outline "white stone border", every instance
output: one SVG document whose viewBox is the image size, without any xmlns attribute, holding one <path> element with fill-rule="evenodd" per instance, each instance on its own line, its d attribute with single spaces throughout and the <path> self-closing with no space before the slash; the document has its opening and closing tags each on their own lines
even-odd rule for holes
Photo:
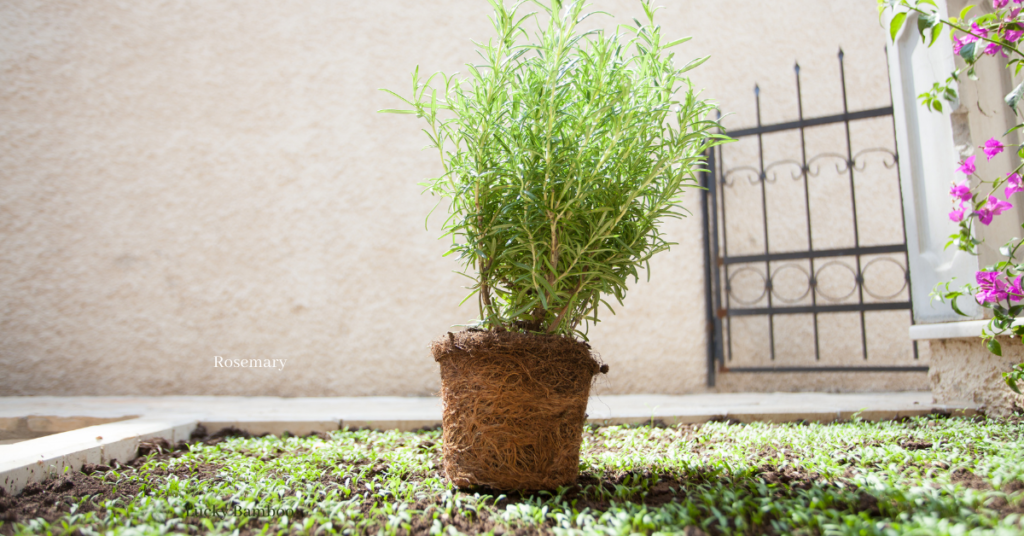
<svg viewBox="0 0 1024 536">
<path fill-rule="evenodd" d="M 945 339 L 968 338 L 977 338 L 981 336 L 983 330 L 988 324 L 987 320 L 969 321 L 945 323 L 913 325 L 909 328 L 910 340 L 930 340 Z M 1024 319 L 1014 321 L 1013 326 L 1024 325 Z"/>
<path fill-rule="evenodd" d="M 197 421 L 189 419 L 143 417 L 119 422 L 97 425 L 3 446 L 0 452 L 0 486 L 9 494 L 17 494 L 30 483 L 43 481 L 52 476 L 59 475 L 66 471 L 78 471 L 85 463 L 106 464 L 114 460 L 125 463 L 135 458 L 139 444 L 146 439 L 164 438 L 173 444 L 180 440 L 188 440 L 191 433 L 197 426 Z"/>
</svg>

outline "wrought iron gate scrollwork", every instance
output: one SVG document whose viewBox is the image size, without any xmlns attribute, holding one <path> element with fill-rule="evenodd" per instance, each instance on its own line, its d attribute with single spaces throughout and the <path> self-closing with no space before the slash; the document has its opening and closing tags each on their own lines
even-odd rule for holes
<svg viewBox="0 0 1024 536">
<path fill-rule="evenodd" d="M 906 241 L 902 211 L 892 215 L 891 225 L 898 226 L 902 242 L 877 245 L 863 245 L 857 211 L 856 176 L 868 172 L 868 157 L 879 157 L 884 170 L 896 168 L 897 189 L 899 179 L 894 134 L 891 148 L 879 145 L 853 151 L 850 124 L 869 119 L 892 117 L 892 106 L 849 112 L 843 52 L 838 52 L 843 111 L 839 114 L 805 119 L 799 65 L 795 65 L 798 120 L 770 125 L 762 125 L 760 88 L 754 85 L 757 126 L 726 132 L 735 139 L 757 139 L 757 163 L 725 168 L 722 145 L 708 152 L 708 171 L 702 174 L 706 304 L 710 335 L 708 345 L 708 385 L 713 387 L 717 373 L 802 372 L 919 372 L 929 370 L 918 362 L 918 348 L 913 342 L 913 365 L 878 365 L 869 360 L 865 314 L 877 311 L 911 311 Z M 815 248 L 809 179 L 818 178 L 827 164 L 834 164 L 837 176 L 846 176 L 852 216 L 853 247 Z M 802 182 L 807 236 L 806 250 L 775 252 L 770 246 L 767 186 L 784 181 Z M 760 189 L 764 253 L 729 255 L 728 217 L 727 192 L 744 179 L 747 185 Z M 862 365 L 822 366 L 819 336 L 819 316 L 836 313 L 859 313 Z M 795 366 L 775 366 L 777 315 L 808 314 L 813 318 L 814 356 Z M 732 319 L 752 316 L 767 317 L 770 351 L 768 362 L 758 366 L 732 366 Z M 826 151 L 807 155 L 807 129 L 828 125 L 843 126 L 845 152 Z M 765 163 L 764 136 L 784 132 L 799 133 L 800 156 Z M 886 270 L 895 275 L 893 288 L 883 288 L 884 278 L 878 275 Z M 742 294 L 736 291 L 739 279 L 749 279 Z M 784 288 L 776 281 L 782 277 L 797 282 Z M 845 282 L 841 285 L 822 285 L 824 278 Z"/>
</svg>

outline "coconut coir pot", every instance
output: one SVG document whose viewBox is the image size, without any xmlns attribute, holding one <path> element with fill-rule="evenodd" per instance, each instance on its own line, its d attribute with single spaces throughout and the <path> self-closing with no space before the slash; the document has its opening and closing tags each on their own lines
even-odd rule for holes
<svg viewBox="0 0 1024 536">
<path fill-rule="evenodd" d="M 579 455 L 589 393 L 595 374 L 605 370 L 591 353 L 588 345 L 570 338 L 511 332 L 473 331 L 446 334 L 432 343 L 431 351 L 441 370 L 443 411 L 443 468 L 448 479 L 458 487 L 483 486 L 501 490 L 529 490 L 550 489 L 575 482 L 578 475 Z"/>
</svg>

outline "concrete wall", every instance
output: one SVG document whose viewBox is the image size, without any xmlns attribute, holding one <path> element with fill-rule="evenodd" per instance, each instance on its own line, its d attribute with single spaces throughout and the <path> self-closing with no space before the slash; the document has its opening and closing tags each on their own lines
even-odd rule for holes
<svg viewBox="0 0 1024 536">
<path fill-rule="evenodd" d="M 0 289 L 0 395 L 45 394 L 425 395 L 438 390 L 438 376 L 426 342 L 476 315 L 472 306 L 456 307 L 465 292 L 438 236 L 439 214 L 424 231 L 424 217 L 435 202 L 415 184 L 441 169 L 415 119 L 374 113 L 397 104 L 377 87 L 408 92 L 412 67 L 452 72 L 474 58 L 473 40 L 491 35 L 484 0 L 243 2 L 239 0 L 144 2 L 11 0 L 0 4 Z M 873 0 L 717 0 L 701 2 L 668 2 L 659 19 L 669 34 L 695 38 L 679 50 L 683 58 L 714 55 L 692 78 L 730 114 L 725 123 L 734 128 L 753 124 L 752 86 L 760 82 L 766 123 L 795 118 L 792 64 L 802 62 L 805 93 L 826 97 L 804 106 L 807 117 L 836 111 L 836 50 L 845 48 L 851 110 L 888 104 L 883 34 Z M 598 392 L 697 392 L 705 389 L 705 328 L 699 218 L 668 223 L 668 233 L 680 244 L 653 262 L 652 282 L 635 284 L 624 307 L 592 331 L 593 344 L 612 368 Z M 231 359 L 288 359 L 283 371 L 213 368 L 215 355 Z M 595 0 L 594 6 L 620 15 L 616 22 L 628 22 L 640 9 L 634 1 Z M 812 382 L 798 380 L 793 388 L 861 389 L 848 378 L 819 376 Z M 695 192 L 686 203 L 699 215 Z"/>
<path fill-rule="evenodd" d="M 986 414 L 1000 416 L 1024 408 L 1024 397 L 1015 394 L 1006 385 L 1001 374 L 1010 371 L 1015 365 L 1024 361 L 1024 348 L 1018 340 L 1007 337 L 999 337 L 1003 356 L 992 355 L 976 338 L 962 339 L 946 339 L 931 341 L 932 355 L 929 376 L 935 402 L 942 404 L 968 403 L 983 404 Z"/>
</svg>

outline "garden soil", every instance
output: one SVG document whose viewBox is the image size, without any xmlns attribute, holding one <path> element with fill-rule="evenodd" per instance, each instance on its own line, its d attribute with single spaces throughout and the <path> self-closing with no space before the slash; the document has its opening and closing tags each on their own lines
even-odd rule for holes
<svg viewBox="0 0 1024 536">
<path fill-rule="evenodd" d="M 77 512 L 104 512 L 104 503 L 111 498 L 129 502 L 142 493 L 138 486 L 104 480 L 96 477 L 113 467 L 87 464 L 79 471 L 73 471 L 42 483 L 31 484 L 16 496 L 8 496 L 0 489 L 0 535 L 13 534 L 14 522 L 24 523 L 36 517 L 52 522 L 75 508 Z M 655 507 L 681 500 L 691 490 L 721 476 L 709 466 L 706 471 L 694 471 L 690 476 L 627 471 L 615 474 L 599 475 L 586 472 L 580 474 L 564 492 L 563 497 L 581 511 L 586 507 L 599 513 L 608 510 L 611 504 L 594 492 L 598 487 L 612 492 L 621 484 L 639 478 L 658 477 L 644 496 L 621 497 L 617 500 Z M 789 464 L 778 465 L 780 459 L 792 460 L 796 457 L 787 449 L 760 452 L 760 457 L 767 462 L 749 475 L 739 475 L 735 485 L 742 488 L 769 482 L 780 497 L 790 497 L 814 486 L 858 487 L 851 474 L 832 480 L 796 469 Z M 514 528 L 497 525 L 490 519 L 479 517 L 467 518 L 458 513 L 449 518 L 446 513 L 442 520 L 469 534 L 493 531 L 497 534 L 513 535 L 554 534 L 549 526 Z M 172 445 L 164 440 L 142 442 L 139 448 L 140 457 L 124 465 L 111 463 L 120 474 L 130 475 L 147 462 L 178 457 L 189 450 L 185 441 Z M 173 476 L 184 479 L 215 480 L 224 468 L 214 463 L 165 471 L 148 471 L 153 479 L 145 485 L 158 485 L 160 480 Z M 417 502 L 412 509 L 423 513 L 413 519 L 408 534 L 419 536 L 430 534 L 433 511 L 445 511 L 443 497 L 428 497 Z M 493 508 L 502 512 L 507 506 L 544 497 L 546 492 L 518 491 L 500 495 Z M 962 468 L 951 473 L 951 480 L 968 488 L 985 489 L 991 487 L 970 471 Z M 250 437 L 246 432 L 226 428 L 210 436 L 200 429 L 191 441 L 216 444 L 231 436 Z M 435 449 L 433 468 L 426 473 L 407 473 L 403 476 L 412 486 L 439 475 L 444 463 Z M 998 497 L 990 506 L 1003 516 L 1024 514 L 1024 504 Z M 873 515 L 879 514 L 878 499 L 863 490 L 858 496 L 857 510 Z M 697 437 L 701 432 L 701 424 L 676 426 L 680 436 L 673 438 L 663 437 L 660 441 L 680 441 Z M 263 532 L 263 523 L 253 518 L 240 532 L 240 536 L 254 536 Z M 320 481 L 330 486 L 339 486 L 343 484 L 325 465 Z M 367 476 L 391 473 L 391 468 L 386 463 L 377 463 L 367 469 Z M 1020 492 L 1024 484 L 1016 480 L 1005 485 L 1001 491 L 1011 493 Z M 684 532 L 687 536 L 707 536 L 699 528 L 687 527 Z M 378 499 L 368 495 L 361 508 L 368 512 Z M 434 446 L 434 441 L 424 440 L 417 445 L 426 451 Z M 707 445 L 698 443 L 694 448 L 697 454 L 704 452 Z M 326 441 L 332 440 L 329 434 L 312 433 Z M 476 488 L 470 492 L 490 492 L 484 488 Z"/>
</svg>

